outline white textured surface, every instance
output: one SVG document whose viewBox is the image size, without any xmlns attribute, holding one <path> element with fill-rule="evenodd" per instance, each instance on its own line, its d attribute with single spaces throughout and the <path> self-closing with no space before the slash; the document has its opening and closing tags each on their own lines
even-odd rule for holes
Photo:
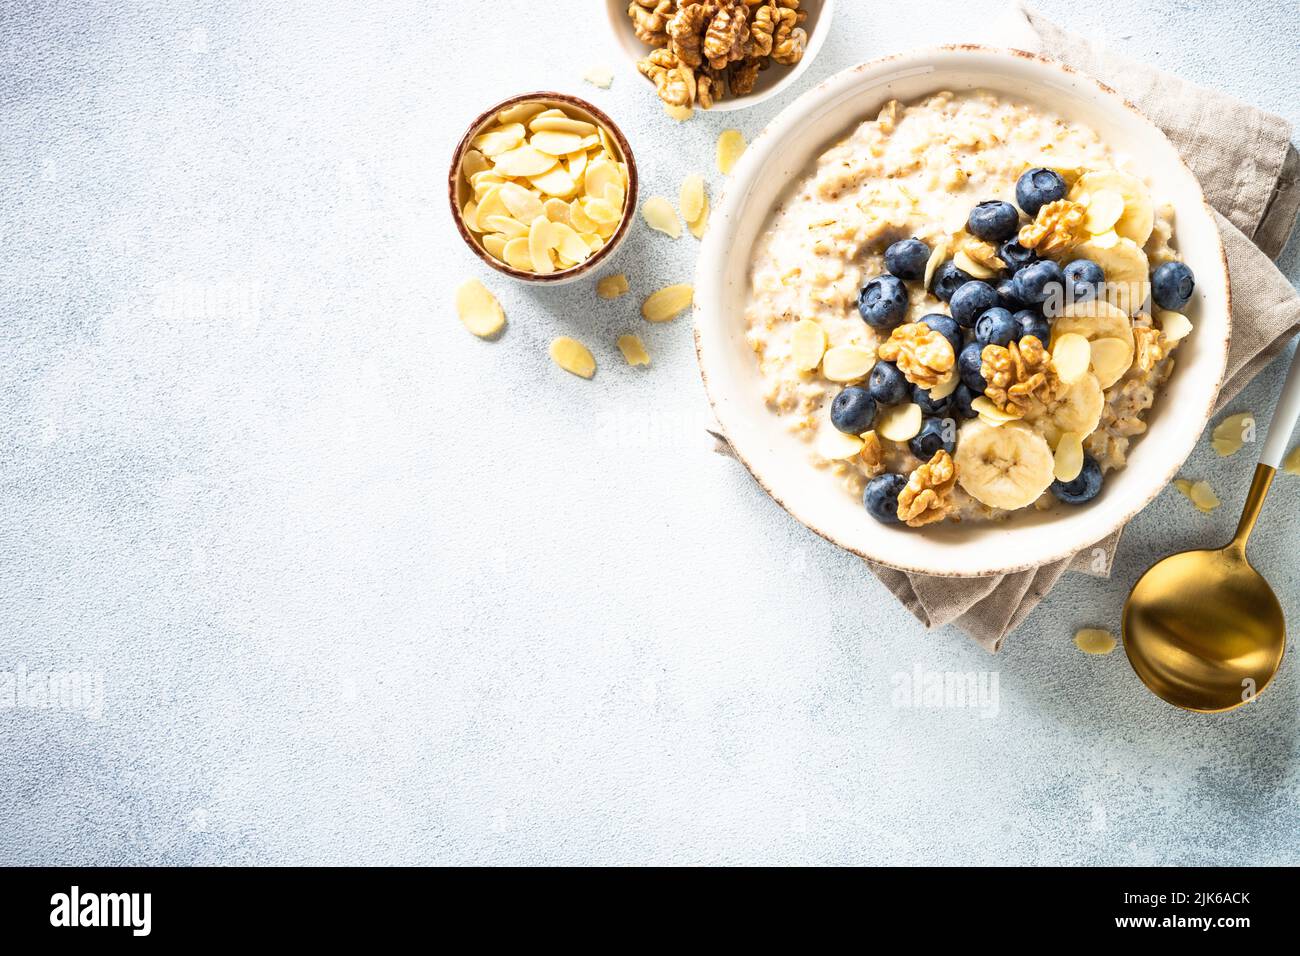
<svg viewBox="0 0 1300 956">
<path fill-rule="evenodd" d="M 103 719 L 29 708 L 0 711 L 0 862 L 1300 862 L 1293 836 L 1299 790 L 1296 661 L 1256 705 L 1221 718 L 1185 716 L 1143 692 L 1121 654 L 1086 659 L 1069 640 L 1078 625 L 1116 625 L 1125 590 L 1156 555 L 1228 534 L 1253 464 L 1248 452 L 1222 462 L 1203 444 L 1185 472 L 1214 482 L 1226 506 L 1204 518 L 1171 489 L 1130 526 L 1111 582 L 1069 576 L 994 659 L 951 630 L 925 634 L 852 559 L 794 524 L 701 435 L 704 404 L 685 323 L 646 328 L 634 312 L 639 297 L 597 302 L 588 283 L 539 293 L 488 276 L 450 232 L 442 177 L 453 140 L 482 104 L 533 87 L 585 94 L 622 121 L 641 163 L 644 195 L 673 194 L 687 170 L 711 171 L 715 133 L 733 123 L 752 135 L 795 92 L 860 59 L 962 34 L 997 11 L 994 2 L 933 2 L 922 19 L 896 4 L 843 2 L 828 46 L 788 97 L 748 112 L 672 124 L 612 50 L 598 4 L 493 3 L 492 29 L 454 3 L 7 4 L 0 28 L 3 195 L 0 199 L 0 671 L 94 670 L 106 680 Z M 1130 52 L 1300 121 L 1294 90 L 1300 34 L 1287 3 L 1040 3 L 1041 8 Z M 1252 552 L 1293 620 L 1300 614 L 1300 483 L 1284 475 L 1267 506 Z M 893 673 L 997 670 L 998 715 L 891 707 Z M 690 276 L 694 243 L 637 231 L 618 257 L 637 294 Z M 451 290 L 471 273 L 498 290 L 511 322 L 500 342 L 475 341 L 454 320 Z M 591 383 L 555 370 L 544 345 L 560 332 L 587 340 L 602 365 Z M 655 361 L 648 371 L 623 366 L 614 337 L 640 331 Z M 1265 410 L 1281 378 L 1275 365 L 1232 408 Z M 583 86 L 580 74 L 601 60 L 620 67 L 611 91 Z M 1294 242 L 1283 267 L 1300 278 Z"/>
</svg>

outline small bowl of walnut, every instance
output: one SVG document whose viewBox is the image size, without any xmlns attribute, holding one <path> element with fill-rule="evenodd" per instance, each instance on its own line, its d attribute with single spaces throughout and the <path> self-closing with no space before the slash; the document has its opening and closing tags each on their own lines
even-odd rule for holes
<svg viewBox="0 0 1300 956">
<path fill-rule="evenodd" d="M 803 73 L 819 51 L 829 29 L 834 0 L 607 0 L 608 17 L 620 46 L 675 119 L 686 119 L 696 109 L 727 111 L 749 107 L 777 95 Z"/>
</svg>

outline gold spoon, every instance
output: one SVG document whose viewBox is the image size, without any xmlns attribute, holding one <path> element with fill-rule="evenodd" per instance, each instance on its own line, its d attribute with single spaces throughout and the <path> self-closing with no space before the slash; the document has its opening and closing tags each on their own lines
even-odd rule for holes
<svg viewBox="0 0 1300 956">
<path fill-rule="evenodd" d="M 1278 402 L 1235 536 L 1219 550 L 1196 550 L 1173 555 L 1155 564 L 1139 579 L 1124 606 L 1122 627 L 1125 650 L 1138 677 L 1160 698 L 1185 710 L 1220 713 L 1248 702 L 1266 687 L 1280 667 L 1287 639 L 1283 612 L 1270 586 L 1246 559 L 1246 546 L 1300 411 L 1300 355 L 1297 351 Z"/>
</svg>

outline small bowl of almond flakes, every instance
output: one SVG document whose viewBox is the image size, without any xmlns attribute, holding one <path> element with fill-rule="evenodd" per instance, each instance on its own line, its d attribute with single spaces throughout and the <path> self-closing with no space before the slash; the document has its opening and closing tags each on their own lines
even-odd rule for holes
<svg viewBox="0 0 1300 956">
<path fill-rule="evenodd" d="M 449 174 L 449 199 L 455 225 L 468 246 L 494 270 L 524 282 L 556 285 L 575 280 L 611 256 L 627 235 L 637 206 L 638 180 L 636 165 L 627 139 L 607 115 L 583 99 L 556 92 L 537 92 L 517 95 L 492 106 L 473 121 L 454 152 Z"/>
</svg>

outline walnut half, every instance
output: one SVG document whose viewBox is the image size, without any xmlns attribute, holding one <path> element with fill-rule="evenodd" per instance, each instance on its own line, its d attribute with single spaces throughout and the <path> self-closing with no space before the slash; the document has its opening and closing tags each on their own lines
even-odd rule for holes
<svg viewBox="0 0 1300 956">
<path fill-rule="evenodd" d="M 1034 250 L 1041 256 L 1052 258 L 1063 256 L 1088 236 L 1083 223 L 1086 217 L 1085 206 L 1061 198 L 1040 208 L 1034 221 L 1021 228 L 1018 238 L 1021 245 Z"/>
<path fill-rule="evenodd" d="M 981 351 L 981 373 L 986 382 L 985 395 L 1005 414 L 1019 418 L 1027 414 L 1034 396 L 1045 402 L 1051 401 L 1059 392 L 1060 382 L 1052 365 L 1050 355 L 1036 336 L 1028 335 L 1018 342 L 1012 341 L 1006 346 L 988 345 Z"/>
<path fill-rule="evenodd" d="M 949 453 L 941 448 L 927 463 L 921 465 L 912 472 L 898 499 L 898 518 L 911 527 L 919 527 L 942 520 L 955 510 L 952 493 L 957 479 L 957 469 Z"/>
<path fill-rule="evenodd" d="M 956 358 L 951 343 L 942 335 L 923 323 L 904 323 L 894 329 L 889 339 L 879 346 L 878 354 L 881 359 L 896 363 L 909 383 L 931 390 L 952 370 Z"/>
</svg>

